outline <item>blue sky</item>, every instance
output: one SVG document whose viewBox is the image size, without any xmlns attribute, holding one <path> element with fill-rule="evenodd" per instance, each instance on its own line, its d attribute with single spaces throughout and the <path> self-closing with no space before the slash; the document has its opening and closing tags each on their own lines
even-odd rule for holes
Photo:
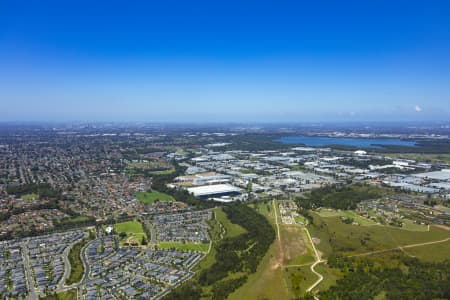
<svg viewBox="0 0 450 300">
<path fill-rule="evenodd" d="M 0 1 L 0 121 L 187 121 L 191 122 L 234 121 L 264 122 L 345 121 L 450 121 L 450 5 L 448 1 L 170 1 Z"/>
</svg>

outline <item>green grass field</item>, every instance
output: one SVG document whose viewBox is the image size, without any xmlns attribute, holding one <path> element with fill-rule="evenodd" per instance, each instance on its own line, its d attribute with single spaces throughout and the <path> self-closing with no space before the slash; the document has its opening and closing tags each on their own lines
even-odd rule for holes
<svg viewBox="0 0 450 300">
<path fill-rule="evenodd" d="M 88 242 L 88 240 L 84 240 L 74 245 L 70 251 L 68 257 L 71 267 L 70 275 L 69 276 L 66 280 L 66 285 L 70 285 L 71 284 L 80 282 L 84 272 L 84 267 L 81 258 L 81 250 L 84 245 Z"/>
<path fill-rule="evenodd" d="M 53 295 L 49 295 L 44 297 L 39 298 L 39 299 L 44 300 L 75 300 L 79 299 L 77 297 L 78 294 L 76 289 L 72 289 L 65 292 L 61 292 Z"/>
<path fill-rule="evenodd" d="M 335 285 L 337 280 L 339 279 L 343 276 L 342 272 L 338 269 L 331 268 L 327 266 L 328 265 L 323 263 L 316 266 L 315 269 L 318 272 L 324 277 L 323 281 L 316 287 L 314 291 L 326 290 L 332 286 L 333 285 Z"/>
<path fill-rule="evenodd" d="M 191 243 L 171 242 L 162 242 L 158 243 L 158 249 L 173 249 L 181 251 L 190 251 L 203 252 L 207 252 L 209 247 L 209 243 Z"/>
<path fill-rule="evenodd" d="M 362 226 L 366 226 L 377 225 L 377 223 L 376 222 L 372 220 L 359 215 L 357 212 L 349 210 L 341 210 L 327 209 L 323 208 L 316 211 L 321 217 L 339 217 L 350 218 L 354 219 L 355 222 Z"/>
<path fill-rule="evenodd" d="M 119 234 L 123 232 L 126 233 L 126 237 L 120 239 L 120 245 L 122 245 L 126 242 L 136 241 L 139 245 L 141 245 L 142 239 L 143 237 L 147 238 L 145 234 L 141 223 L 137 221 L 126 221 L 128 222 L 124 222 L 116 224 L 114 226 L 115 231 Z"/>
<path fill-rule="evenodd" d="M 316 276 L 309 270 L 309 266 L 302 268 L 294 267 L 284 268 L 287 266 L 314 262 L 314 257 L 313 252 L 305 233 L 301 226 L 295 225 L 280 225 L 280 242 L 277 240 L 272 244 L 257 269 L 256 273 L 250 275 L 247 282 L 228 297 L 230 300 L 249 299 L 292 299 L 303 294 L 303 290 L 308 287 L 305 282 L 299 283 L 298 281 L 305 277 L 307 281 L 315 282 Z M 264 215 L 275 228 L 275 213 L 279 216 L 278 212 L 275 212 L 273 205 L 269 201 L 268 203 L 261 202 L 251 206 Z"/>
<path fill-rule="evenodd" d="M 236 224 L 230 222 L 226 215 L 222 210 L 223 209 L 215 209 L 216 218 L 223 226 L 225 230 L 226 236 L 227 237 L 233 237 L 237 236 L 246 232 L 246 230 L 240 226 Z"/>
<path fill-rule="evenodd" d="M 82 216 L 78 216 L 67 220 L 66 222 L 69 223 L 73 223 L 84 222 L 90 219 L 88 218 L 90 217 Z"/>
<path fill-rule="evenodd" d="M 304 267 L 291 268 L 287 269 L 286 275 L 286 279 L 287 285 L 293 296 L 297 297 L 302 296 L 311 285 L 317 280 L 317 276 L 310 271 L 310 266 L 302 266 Z"/>
<path fill-rule="evenodd" d="M 195 266 L 194 270 L 199 271 L 207 268 L 211 266 L 215 262 L 216 250 L 213 246 L 219 241 L 223 238 L 233 237 L 246 232 L 242 227 L 236 224 L 231 223 L 221 208 L 216 208 L 213 210 L 215 214 L 215 219 L 209 221 L 210 228 L 209 232 L 213 245 L 209 253 Z"/>
<path fill-rule="evenodd" d="M 144 203 L 152 203 L 158 201 L 165 202 L 174 201 L 173 197 L 167 194 L 156 191 L 151 191 L 153 192 L 140 192 L 135 195 L 138 200 Z"/>
<path fill-rule="evenodd" d="M 23 200 L 28 201 L 34 200 L 39 198 L 39 195 L 34 193 L 30 193 L 32 194 L 26 194 L 21 197 Z"/>
<path fill-rule="evenodd" d="M 383 226 L 393 228 L 399 228 L 399 227 L 390 226 L 386 225 L 382 225 L 368 218 L 359 215 L 357 212 L 349 210 L 338 210 L 322 208 L 315 211 L 319 216 L 327 218 L 328 217 L 338 217 L 351 218 L 357 223 L 362 226 L 373 226 L 371 225 Z M 428 226 L 415 223 L 411 220 L 407 219 L 403 219 L 402 221 L 404 225 L 401 229 L 405 230 L 416 231 L 428 231 Z"/>
<path fill-rule="evenodd" d="M 308 223 L 307 219 L 304 216 L 300 215 L 295 217 L 295 222 L 302 225 L 306 225 Z"/>
<path fill-rule="evenodd" d="M 446 260 L 450 260 L 450 241 L 442 243 L 422 246 L 406 249 L 405 250 L 409 255 L 414 256 L 418 258 L 423 261 L 430 262 L 440 262 Z"/>
<path fill-rule="evenodd" d="M 276 243 L 273 243 L 264 257 L 257 269 L 256 273 L 250 275 L 247 281 L 243 286 L 239 288 L 229 296 L 228 300 L 253 299 L 290 299 L 292 298 L 287 287 L 287 283 L 285 277 L 285 272 L 283 269 L 275 267 L 278 262 L 278 247 Z"/>
<path fill-rule="evenodd" d="M 318 214 L 313 212 L 311 214 L 314 219 L 314 224 L 307 225 L 310 231 L 312 236 L 321 240 L 317 247 L 325 257 L 333 252 L 348 255 L 393 248 L 405 245 L 434 241 L 444 239 L 450 236 L 450 232 L 431 226 L 429 231 L 416 231 L 406 230 L 389 226 L 356 226 L 343 223 L 339 217 L 322 217 Z"/>
</svg>

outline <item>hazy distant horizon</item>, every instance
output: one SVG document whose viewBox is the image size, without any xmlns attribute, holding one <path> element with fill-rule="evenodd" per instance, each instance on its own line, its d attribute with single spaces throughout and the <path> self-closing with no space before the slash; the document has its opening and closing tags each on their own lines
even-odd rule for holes
<svg viewBox="0 0 450 300">
<path fill-rule="evenodd" d="M 74 4 L 40 1 L 23 4 L 18 3 L 0 4 L 0 121 L 45 121 L 226 122 L 284 122 L 413 121 L 424 122 L 450 119 L 450 4 L 443 1 L 392 3 L 392 1 L 317 4 L 296 2 L 245 1 L 220 3 L 208 2 L 141 3 L 89 2 L 78 1 Z"/>
</svg>

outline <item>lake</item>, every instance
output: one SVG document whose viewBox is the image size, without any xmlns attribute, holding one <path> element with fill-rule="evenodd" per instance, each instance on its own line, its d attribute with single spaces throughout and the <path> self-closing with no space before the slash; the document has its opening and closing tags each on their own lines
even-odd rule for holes
<svg viewBox="0 0 450 300">
<path fill-rule="evenodd" d="M 357 138 L 335 137 L 304 136 L 286 136 L 274 141 L 280 142 L 286 144 L 303 144 L 309 146 L 315 146 L 340 145 L 351 146 L 355 147 L 366 148 L 380 148 L 376 145 L 389 145 L 404 146 L 415 147 L 415 141 L 409 141 L 392 138 Z"/>
</svg>

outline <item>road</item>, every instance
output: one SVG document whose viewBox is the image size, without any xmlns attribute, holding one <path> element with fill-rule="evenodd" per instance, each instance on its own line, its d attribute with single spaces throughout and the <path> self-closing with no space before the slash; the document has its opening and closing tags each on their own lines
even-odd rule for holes
<svg viewBox="0 0 450 300">
<path fill-rule="evenodd" d="M 34 300 L 39 298 L 36 292 L 35 286 L 34 285 L 34 281 L 32 277 L 32 273 L 30 267 L 30 263 L 29 259 L 28 248 L 25 243 L 21 244 L 22 257 L 25 270 L 25 273 L 27 281 L 27 285 L 29 289 L 30 292 L 26 299 Z"/>
<path fill-rule="evenodd" d="M 280 231 L 278 219 L 277 206 L 276 208 L 275 200 L 272 200 L 274 213 L 275 217 L 275 222 L 277 229 L 277 237 L 279 241 L 280 239 Z"/>
<path fill-rule="evenodd" d="M 311 285 L 307 290 L 307 292 L 310 292 L 322 282 L 323 278 L 323 276 L 315 270 L 315 267 L 319 264 L 323 262 L 317 250 L 309 232 L 307 228 L 305 226 L 304 229 L 312 246 L 316 259 L 316 261 L 311 265 L 310 269 L 317 277 L 318 275 L 318 280 Z M 315 296 L 314 297 L 315 299 L 319 299 Z"/>
<path fill-rule="evenodd" d="M 57 291 L 62 290 L 66 288 L 65 283 L 71 272 L 71 265 L 69 260 L 68 257 L 71 250 L 75 245 L 82 242 L 82 240 L 77 240 L 69 245 L 64 251 L 62 256 L 64 261 L 65 266 L 63 275 L 57 286 Z M 85 234 L 84 239 L 88 236 L 85 232 Z"/>
</svg>

